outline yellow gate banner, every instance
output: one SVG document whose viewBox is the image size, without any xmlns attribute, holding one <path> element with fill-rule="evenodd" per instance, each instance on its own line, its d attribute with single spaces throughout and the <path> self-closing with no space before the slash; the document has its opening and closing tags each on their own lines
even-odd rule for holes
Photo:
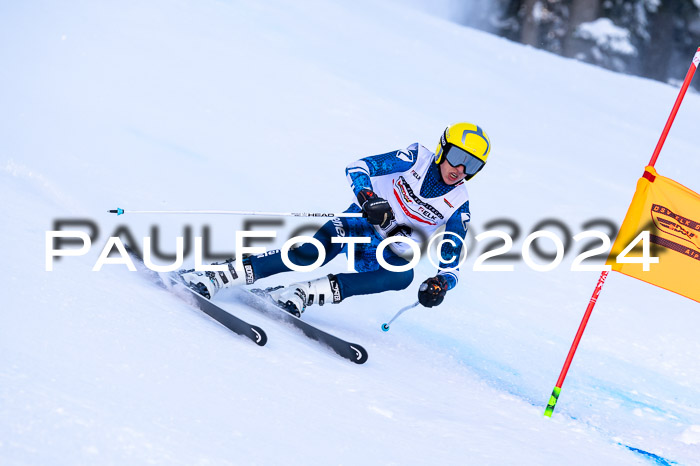
<svg viewBox="0 0 700 466">
<path fill-rule="evenodd" d="M 643 175 L 638 181 L 635 193 L 622 225 L 606 262 L 613 270 L 679 294 L 700 302 L 700 195 L 673 180 L 659 175 L 652 166 L 647 166 Z M 644 231 L 648 231 L 649 246 L 647 251 L 653 257 L 658 257 L 658 263 L 625 263 L 629 259 L 640 261 L 643 255 L 642 240 L 619 260 L 618 256 Z"/>
</svg>

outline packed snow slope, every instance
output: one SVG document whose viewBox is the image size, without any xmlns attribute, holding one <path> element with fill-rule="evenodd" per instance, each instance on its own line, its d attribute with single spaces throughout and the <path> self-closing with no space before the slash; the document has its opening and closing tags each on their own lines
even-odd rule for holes
<svg viewBox="0 0 700 466">
<path fill-rule="evenodd" d="M 562 263 L 551 272 L 535 272 L 519 257 L 524 238 L 543 219 L 559 219 L 570 231 L 548 228 L 564 239 L 589 228 L 588 221 L 602 219 L 620 224 L 678 91 L 654 81 L 616 74 L 519 45 L 388 2 L 202 0 L 95 2 L 0 2 L 0 218 L 2 274 L 0 300 L 0 463 L 5 464 L 582 464 L 700 464 L 700 306 L 696 302 L 621 275 L 611 275 L 594 312 L 551 420 L 542 414 L 599 273 L 569 270 L 584 245 L 573 242 Z M 279 237 L 266 247 L 280 246 L 293 230 L 321 222 L 286 219 L 281 226 L 244 225 L 245 219 L 221 216 L 110 215 L 107 209 L 230 209 L 282 211 L 340 211 L 352 201 L 343 168 L 356 158 L 397 149 L 418 141 L 433 150 L 445 126 L 462 120 L 477 122 L 488 132 L 494 145 L 488 165 L 469 185 L 472 215 L 471 249 L 458 286 L 437 309 L 416 308 L 402 315 L 385 334 L 379 326 L 415 298 L 418 284 L 435 271 L 424 258 L 408 291 L 349 299 L 339 305 L 309 308 L 303 319 L 368 348 L 370 361 L 361 366 L 351 364 L 285 326 L 249 310 L 225 292 L 216 299 L 223 307 L 266 329 L 270 341 L 261 349 L 121 265 L 106 264 L 99 273 L 91 270 L 109 236 L 120 228 L 138 240 L 158 235 L 160 250 L 173 253 L 177 235 L 210 233 L 212 252 L 233 253 L 237 229 L 276 230 Z M 657 165 L 659 172 L 697 191 L 700 187 L 697 139 L 700 97 L 688 94 Z M 52 272 L 45 271 L 45 234 L 57 219 L 93 221 L 100 228 L 88 255 L 57 259 Z M 489 264 L 513 264 L 513 272 L 473 272 L 474 261 L 485 249 L 473 236 L 494 227 L 514 235 L 513 258 Z M 280 275 L 260 282 L 264 287 L 346 270 L 340 258 L 314 273 Z M 518 236 L 509 225 L 490 223 L 501 218 L 516 222 Z"/>
</svg>

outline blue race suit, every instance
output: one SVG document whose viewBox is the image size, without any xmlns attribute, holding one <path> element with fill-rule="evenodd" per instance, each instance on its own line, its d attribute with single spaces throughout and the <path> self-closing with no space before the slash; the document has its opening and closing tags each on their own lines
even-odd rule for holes
<svg viewBox="0 0 700 466">
<path fill-rule="evenodd" d="M 419 144 L 413 144 L 406 149 L 364 158 L 350 164 L 345 170 L 355 196 L 361 189 L 371 189 L 389 201 L 398 220 L 383 229 L 372 225 L 364 218 L 335 218 L 323 225 L 314 236 L 324 247 L 326 254 L 323 266 L 342 252 L 347 253 L 347 244 L 332 243 L 331 238 L 340 236 L 367 237 L 372 241 L 354 245 L 355 273 L 341 273 L 336 275 L 343 298 L 392 290 L 402 290 L 409 286 L 413 279 L 413 271 L 391 272 L 381 267 L 376 259 L 377 247 L 384 238 L 397 235 L 407 236 L 419 243 L 430 233 L 444 225 L 446 233 L 455 235 L 464 240 L 470 218 L 468 195 L 463 181 L 452 186 L 443 182 L 433 153 Z M 276 250 L 248 258 L 256 279 L 291 270 L 282 262 L 280 251 Z M 458 261 L 462 246 L 461 240 L 454 244 L 444 243 L 441 248 L 440 274 L 444 276 L 450 289 L 457 285 L 458 269 L 450 260 Z M 319 256 L 314 244 L 306 243 L 289 251 L 289 259 L 295 264 L 303 266 L 313 264 Z M 388 247 L 383 252 L 384 259 L 391 265 L 404 265 L 409 262 L 399 255 L 404 250 Z M 357 203 L 353 203 L 345 212 L 362 212 Z"/>
</svg>

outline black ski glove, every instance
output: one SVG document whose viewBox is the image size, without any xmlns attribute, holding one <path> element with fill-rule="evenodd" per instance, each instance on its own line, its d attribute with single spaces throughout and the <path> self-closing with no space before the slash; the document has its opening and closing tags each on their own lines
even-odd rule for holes
<svg viewBox="0 0 700 466">
<path fill-rule="evenodd" d="M 448 287 L 448 281 L 441 275 L 437 275 L 437 276 L 429 278 L 422 283 L 419 288 L 418 297 L 419 302 L 426 307 L 432 307 L 441 304 L 446 294 Z"/>
<path fill-rule="evenodd" d="M 358 204 L 362 207 L 363 215 L 367 219 L 370 224 L 377 225 L 384 227 L 388 225 L 390 221 L 394 219 L 394 214 L 388 201 L 378 196 L 370 189 L 363 189 L 357 194 Z"/>
</svg>

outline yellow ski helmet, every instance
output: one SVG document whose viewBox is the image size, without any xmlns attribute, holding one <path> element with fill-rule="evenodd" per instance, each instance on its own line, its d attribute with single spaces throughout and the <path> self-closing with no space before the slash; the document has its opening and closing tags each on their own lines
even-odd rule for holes
<svg viewBox="0 0 700 466">
<path fill-rule="evenodd" d="M 471 179 L 476 173 L 482 169 L 486 162 L 490 151 L 490 141 L 486 133 L 478 126 L 474 124 L 464 122 L 455 124 L 445 129 L 436 150 L 436 163 L 440 164 L 446 160 L 452 165 L 456 166 L 460 165 L 464 166 L 466 175 L 465 180 Z"/>
</svg>

